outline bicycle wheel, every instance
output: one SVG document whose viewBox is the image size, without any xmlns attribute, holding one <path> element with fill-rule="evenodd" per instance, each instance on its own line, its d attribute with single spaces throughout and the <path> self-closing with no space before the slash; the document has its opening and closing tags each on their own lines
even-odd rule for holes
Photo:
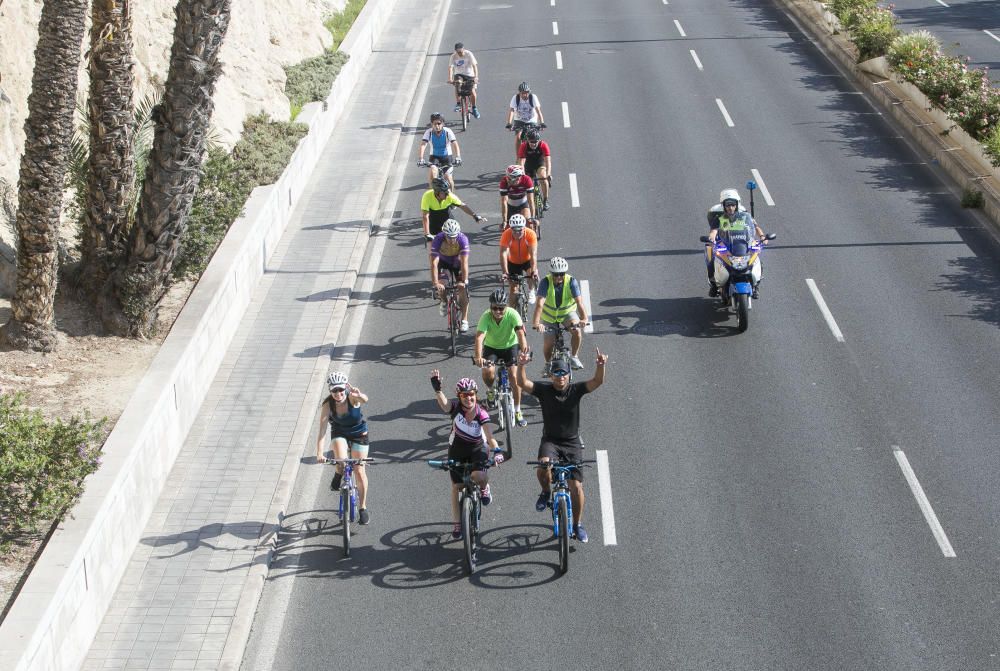
<svg viewBox="0 0 1000 671">
<path fill-rule="evenodd" d="M 351 546 L 351 529 L 350 529 L 352 514 L 350 496 L 350 490 L 346 487 L 341 489 L 340 498 L 340 505 L 343 512 L 342 520 L 343 524 L 343 542 L 344 556 L 349 558 Z"/>
<path fill-rule="evenodd" d="M 544 217 L 543 200 L 541 192 L 539 186 L 539 190 L 536 190 L 534 194 L 535 200 L 535 205 L 536 217 L 541 220 Z"/>
<path fill-rule="evenodd" d="M 461 521 L 464 549 L 464 555 L 463 557 L 466 570 L 470 575 L 475 571 L 476 565 L 474 531 L 475 527 L 474 518 L 475 513 L 472 498 L 467 495 L 463 495 L 461 507 Z"/>
<path fill-rule="evenodd" d="M 567 506 L 567 502 L 565 496 L 559 496 L 557 500 L 558 547 L 559 557 L 559 570 L 561 574 L 565 574 L 568 570 L 569 539 L 570 533 Z"/>
<path fill-rule="evenodd" d="M 513 401 L 508 391 L 503 397 L 501 404 L 501 413 L 504 417 L 504 424 L 503 428 L 505 433 L 507 452 L 511 454 L 513 442 L 512 435 L 513 435 L 512 428 L 514 423 L 513 410 Z"/>
<path fill-rule="evenodd" d="M 457 337 L 459 329 L 460 315 L 457 303 L 453 295 L 448 300 L 450 346 L 451 356 L 457 356 Z"/>
<path fill-rule="evenodd" d="M 462 96 L 461 112 L 462 122 L 462 127 L 463 131 L 467 130 L 469 119 L 469 110 L 468 99 L 466 96 Z"/>
</svg>

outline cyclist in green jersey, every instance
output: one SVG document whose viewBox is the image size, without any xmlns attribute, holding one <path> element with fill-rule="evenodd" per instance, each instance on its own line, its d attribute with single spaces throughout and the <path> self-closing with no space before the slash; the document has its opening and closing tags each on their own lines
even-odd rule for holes
<svg viewBox="0 0 1000 671">
<path fill-rule="evenodd" d="M 483 313 L 478 323 L 475 344 L 474 363 L 482 368 L 482 378 L 488 389 L 487 403 L 492 406 L 495 401 L 492 387 L 496 373 L 492 366 L 483 366 L 485 360 L 506 366 L 514 402 L 515 422 L 522 427 L 527 425 L 521 411 L 521 389 L 517 382 L 518 357 L 520 352 L 529 352 L 523 321 L 517 311 L 507 305 L 508 296 L 504 289 L 496 289 L 490 296 L 490 309 Z"/>
</svg>

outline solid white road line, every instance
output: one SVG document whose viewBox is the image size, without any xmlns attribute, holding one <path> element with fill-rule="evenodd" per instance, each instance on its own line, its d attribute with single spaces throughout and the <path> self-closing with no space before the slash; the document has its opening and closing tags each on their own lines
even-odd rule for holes
<svg viewBox="0 0 1000 671">
<path fill-rule="evenodd" d="M 942 0 L 936 0 L 940 5 L 947 8 L 947 7 L 951 7 Z"/>
<path fill-rule="evenodd" d="M 893 445 L 894 455 L 915 498 L 925 518 L 931 529 L 933 535 L 945 557 L 954 558 L 956 554 L 951 544 L 920 484 L 904 453 L 900 447 Z"/>
<path fill-rule="evenodd" d="M 755 181 L 757 184 L 768 206 L 774 206 L 774 202 L 770 195 L 768 190 L 758 170 L 753 168 L 751 171 Z"/>
<path fill-rule="evenodd" d="M 845 342 L 845 339 L 816 284 L 813 279 L 810 278 L 805 280 L 823 316 L 835 338 L 839 342 Z"/>
<path fill-rule="evenodd" d="M 988 30 L 984 30 L 985 33 L 992 38 L 997 41 L 1000 42 L 1000 36 L 999 36 Z"/>
<path fill-rule="evenodd" d="M 568 103 L 564 101 L 561 104 L 563 119 L 563 128 L 570 128 L 570 120 L 569 116 Z"/>
<path fill-rule="evenodd" d="M 555 54 L 556 58 L 556 66 L 558 70 L 563 70 L 563 64 L 561 51 L 556 50 Z"/>
<path fill-rule="evenodd" d="M 675 19 L 673 22 L 675 25 L 681 37 L 686 37 L 686 34 L 683 29 L 679 21 Z"/>
<path fill-rule="evenodd" d="M 599 489 L 602 513 L 603 535 L 605 545 L 617 545 L 617 540 L 609 468 L 609 463 L 607 450 L 596 450 L 595 454 L 598 468 Z"/>
<path fill-rule="evenodd" d="M 559 34 L 557 21 L 553 21 L 552 24 L 553 34 L 554 36 L 558 36 Z"/>
<path fill-rule="evenodd" d="M 584 307 L 590 320 L 584 328 L 584 333 L 593 333 L 594 329 L 592 321 L 593 315 L 591 307 L 591 299 L 589 287 L 589 280 L 579 280 L 582 302 L 584 303 Z"/>
<path fill-rule="evenodd" d="M 569 173 L 568 176 L 571 198 L 571 206 L 575 208 L 580 207 L 579 195 L 578 194 L 576 174 L 574 173 Z"/>
<path fill-rule="evenodd" d="M 723 116 L 726 123 L 729 127 L 734 127 L 734 124 L 721 99 L 716 98 L 716 102 L 719 109 Z"/>
<path fill-rule="evenodd" d="M 698 70 L 704 70 L 703 66 L 699 58 L 694 50 L 690 50 L 690 53 Z"/>
</svg>

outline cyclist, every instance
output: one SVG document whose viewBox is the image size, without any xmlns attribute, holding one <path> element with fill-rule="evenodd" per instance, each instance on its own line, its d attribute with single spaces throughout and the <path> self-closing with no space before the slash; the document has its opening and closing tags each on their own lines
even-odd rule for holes
<svg viewBox="0 0 1000 671">
<path fill-rule="evenodd" d="M 368 401 L 368 397 L 356 387 L 351 386 L 345 373 L 337 371 L 328 375 L 327 382 L 330 393 L 321 403 L 316 453 L 317 462 L 324 462 L 323 447 L 328 425 L 330 429 L 334 459 L 348 459 L 348 447 L 351 459 L 362 459 L 367 457 L 369 448 L 368 425 L 360 407 Z M 370 516 L 366 506 L 366 499 L 368 491 L 368 481 L 364 464 L 360 463 L 355 466 L 354 471 L 357 477 L 357 488 L 359 500 L 359 523 L 365 525 L 369 523 Z M 344 467 L 343 463 L 338 463 L 330 488 L 335 491 L 340 489 Z"/>
<path fill-rule="evenodd" d="M 511 99 L 508 109 L 505 127 L 509 130 L 513 130 L 515 137 L 515 156 L 522 140 L 521 135 L 524 128 L 529 125 L 535 125 L 545 129 L 544 117 L 538 97 L 531 93 L 530 87 L 527 82 L 521 82 L 516 93 Z"/>
<path fill-rule="evenodd" d="M 567 327 L 576 327 L 571 332 L 571 350 L 570 363 L 574 369 L 580 369 L 584 366 L 577 356 L 582 342 L 582 331 L 588 320 L 579 283 L 574 277 L 568 274 L 568 263 L 563 257 L 553 257 L 550 261 L 550 273 L 540 281 L 533 319 L 533 327 L 537 330 L 542 331 L 542 322 L 546 323 L 543 350 L 545 362 L 544 375 L 549 373 L 555 337 L 555 325 L 562 324 Z"/>
<path fill-rule="evenodd" d="M 477 383 L 472 378 L 462 378 L 457 382 L 456 391 L 458 398 L 449 402 L 442 389 L 442 380 L 439 370 L 431 370 L 431 382 L 439 408 L 451 416 L 452 424 L 449 436 L 448 458 L 456 461 L 485 463 L 488 459 L 487 446 L 495 450 L 498 446 L 489 427 L 490 416 L 477 402 Z M 459 473 L 451 471 L 452 488 L 453 538 L 461 538 L 461 525 L 459 521 L 458 495 L 464 484 Z M 486 469 L 473 471 L 472 477 L 482 490 L 482 505 L 488 505 L 493 501 Z M 496 464 L 503 462 L 503 454 L 495 454 Z"/>
<path fill-rule="evenodd" d="M 476 365 L 482 368 L 482 378 L 488 389 L 487 403 L 492 408 L 495 401 L 493 386 L 496 373 L 492 366 L 484 366 L 484 360 L 507 366 L 514 402 L 514 418 L 517 425 L 522 427 L 527 425 L 521 411 L 521 391 L 516 381 L 516 373 L 519 351 L 529 351 L 523 323 L 517 311 L 507 305 L 507 292 L 503 289 L 495 289 L 490 296 L 490 309 L 482 314 L 477 326 L 474 361 Z"/>
<path fill-rule="evenodd" d="M 509 228 L 502 233 L 500 240 L 500 265 L 503 276 L 507 279 L 510 289 L 510 305 L 514 308 L 521 275 L 527 274 L 529 290 L 527 300 L 530 305 L 536 302 L 536 287 L 538 278 L 537 263 L 537 237 L 534 231 L 526 228 L 526 220 L 522 214 L 512 214 L 509 219 Z"/>
<path fill-rule="evenodd" d="M 720 191 L 720 203 L 712 207 L 708 213 L 708 221 L 710 229 L 709 241 L 706 245 L 706 255 L 707 269 L 710 287 L 708 297 L 719 297 L 719 288 L 714 275 L 714 245 L 721 231 L 724 242 L 728 245 L 734 238 L 745 239 L 750 243 L 753 239 L 752 228 L 762 244 L 767 244 L 765 233 L 742 205 L 738 191 L 734 188 L 728 188 Z M 759 299 L 759 281 L 753 286 L 752 298 Z"/>
<path fill-rule="evenodd" d="M 594 391 L 603 384 L 606 364 L 609 357 L 596 349 L 596 368 L 593 378 L 585 382 L 572 382 L 571 367 L 567 360 L 559 357 L 552 362 L 552 382 L 540 381 L 534 382 L 527 379 L 525 371 L 526 354 L 519 356 L 519 383 L 523 391 L 536 397 L 541 407 L 543 419 L 543 429 L 538 454 L 538 461 L 548 462 L 554 459 L 575 462 L 582 461 L 584 445 L 579 435 L 580 401 L 584 395 Z M 583 510 L 585 499 L 582 483 L 582 475 L 578 469 L 573 471 L 569 486 L 573 509 L 574 537 L 582 543 L 588 543 L 588 535 L 582 523 Z M 536 474 L 542 490 L 535 504 L 536 511 L 543 512 L 549 503 L 551 475 L 547 467 L 538 467 Z"/>
<path fill-rule="evenodd" d="M 432 182 L 432 188 L 425 192 L 421 199 L 422 227 L 425 238 L 430 241 L 440 232 L 444 222 L 451 218 L 451 207 L 456 206 L 472 217 L 478 224 L 487 220 L 476 213 L 452 192 L 446 179 L 439 177 Z"/>
<path fill-rule="evenodd" d="M 552 162 L 550 149 L 547 143 L 541 140 L 537 130 L 531 129 L 526 134 L 526 140 L 520 146 L 518 150 L 518 163 L 524 168 L 525 174 L 532 178 L 540 188 L 543 201 L 543 210 L 549 210 L 548 200 L 549 190 L 551 184 Z"/>
<path fill-rule="evenodd" d="M 455 280 L 456 294 L 462 314 L 459 332 L 465 333 L 469 330 L 468 319 L 469 302 L 466 287 L 468 275 L 470 245 L 468 238 L 461 231 L 459 223 L 453 219 L 449 219 L 444 224 L 441 232 L 436 235 L 432 241 L 429 255 L 432 283 L 439 301 L 439 312 L 443 317 L 446 308 L 444 286 L 440 280 L 439 274 L 441 270 L 447 270 Z"/>
<path fill-rule="evenodd" d="M 465 48 L 463 42 L 457 42 L 449 60 L 448 77 L 448 84 L 455 84 L 455 95 L 456 103 L 454 111 L 461 112 L 461 89 L 471 90 L 470 96 L 472 105 L 472 113 L 475 118 L 481 118 L 477 106 L 477 84 L 479 76 L 478 69 L 478 62 L 473 53 Z"/>
<path fill-rule="evenodd" d="M 447 180 L 454 191 L 453 165 L 462 165 L 461 151 L 454 132 L 449 128 L 445 127 L 443 116 L 439 113 L 432 113 L 430 117 L 430 127 L 424 132 L 419 150 L 418 167 L 428 165 L 428 184 L 432 189 L 434 180 L 442 171 Z M 429 160 L 425 162 L 424 156 L 429 144 L 431 148 Z"/>
<path fill-rule="evenodd" d="M 534 181 L 524 173 L 524 169 L 520 165 L 512 164 L 507 167 L 505 174 L 501 179 L 499 185 L 501 216 L 502 223 L 507 224 L 509 215 L 519 213 L 528 219 L 533 219 L 535 215 L 534 208 Z"/>
</svg>

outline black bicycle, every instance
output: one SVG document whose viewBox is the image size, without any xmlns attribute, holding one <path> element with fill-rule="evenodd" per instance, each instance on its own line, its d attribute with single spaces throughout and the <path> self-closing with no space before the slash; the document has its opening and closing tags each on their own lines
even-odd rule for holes
<svg viewBox="0 0 1000 671">
<path fill-rule="evenodd" d="M 571 353 L 570 347 L 566 343 L 564 334 L 568 331 L 572 331 L 584 328 L 584 323 L 579 321 L 576 325 L 566 326 L 562 322 L 555 324 L 545 325 L 554 329 L 554 339 L 552 353 L 552 360 L 559 358 L 570 359 Z M 545 376 L 550 376 L 550 372 L 546 371 Z"/>
<path fill-rule="evenodd" d="M 560 460 L 554 462 L 532 461 L 526 462 L 530 465 L 546 467 L 549 471 L 552 484 L 548 506 L 552 511 L 553 517 L 553 532 L 558 542 L 559 568 L 561 574 L 565 574 L 568 570 L 569 539 L 574 536 L 572 498 L 569 492 L 568 480 L 572 477 L 573 471 L 579 470 L 582 466 L 597 462 L 593 460 L 586 460 L 575 462 Z"/>
<path fill-rule="evenodd" d="M 454 84 L 460 100 L 462 127 L 463 131 L 467 130 L 468 124 L 472 117 L 472 94 L 475 84 L 475 79 L 466 75 L 456 74 L 454 78 Z"/>
<path fill-rule="evenodd" d="M 459 473 L 462 477 L 463 487 L 459 494 L 460 521 L 464 548 L 463 557 L 463 563 L 468 574 L 474 573 L 478 561 L 477 556 L 482 504 L 482 490 L 472 477 L 473 472 L 487 469 L 495 465 L 495 459 L 491 458 L 485 461 L 473 462 L 456 461 L 452 459 L 442 460 L 429 460 L 427 465 L 437 469 Z M 495 448 L 494 453 L 503 452 L 499 448 Z"/>
</svg>

